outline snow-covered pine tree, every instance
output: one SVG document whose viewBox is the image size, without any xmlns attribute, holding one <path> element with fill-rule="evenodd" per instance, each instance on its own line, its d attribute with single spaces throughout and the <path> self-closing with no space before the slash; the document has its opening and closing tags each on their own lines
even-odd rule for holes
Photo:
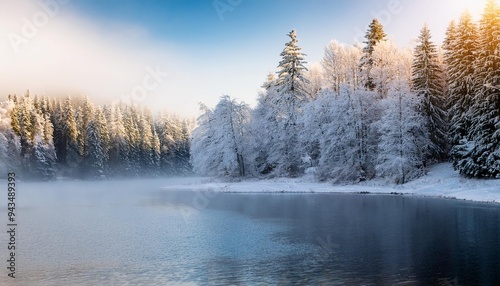
<svg viewBox="0 0 500 286">
<path fill-rule="evenodd" d="M 110 171 L 109 164 L 109 157 L 110 143 L 111 139 L 110 138 L 107 119 L 106 119 L 103 108 L 97 107 L 94 114 L 93 119 L 95 123 L 97 131 L 99 134 L 100 141 L 103 154 L 103 175 L 108 176 Z"/>
<path fill-rule="evenodd" d="M 58 143 L 57 145 L 56 143 L 57 157 L 61 159 L 59 161 L 65 165 L 70 168 L 76 168 L 81 163 L 83 156 L 79 147 L 78 141 L 79 135 L 79 130 L 76 119 L 76 114 L 69 97 L 67 97 L 61 110 L 62 112 L 58 115 L 59 121 L 59 128 L 57 129 L 60 133 L 61 138 L 56 138 Z"/>
<path fill-rule="evenodd" d="M 190 155 L 191 135 L 195 125 L 195 121 L 191 119 L 185 119 L 180 121 L 181 131 L 181 135 L 177 141 L 175 170 L 176 174 L 183 175 L 189 175 L 193 173 L 192 168 L 190 161 Z"/>
<path fill-rule="evenodd" d="M 375 84 L 372 77 L 371 72 L 374 62 L 372 55 L 376 45 L 383 41 L 385 41 L 387 36 L 384 31 L 383 25 L 376 18 L 373 19 L 365 36 L 366 41 L 364 42 L 366 45 L 363 49 L 363 54 L 361 58 L 359 63 L 360 77 L 360 82 L 366 89 L 371 91 L 375 89 Z"/>
<path fill-rule="evenodd" d="M 84 176 L 88 178 L 95 179 L 101 179 L 105 178 L 105 156 L 104 151 L 102 147 L 102 142 L 100 136 L 99 128 L 96 120 L 92 119 L 91 120 L 88 125 L 86 133 L 87 137 L 86 142 L 87 145 L 84 163 Z"/>
<path fill-rule="evenodd" d="M 87 148 L 88 144 L 87 139 L 88 138 L 87 133 L 88 127 L 94 116 L 95 107 L 90 101 L 89 97 L 84 97 L 79 107 L 77 108 L 76 117 L 75 117 L 78 129 L 77 136 L 79 154 L 85 157 L 87 153 Z"/>
<path fill-rule="evenodd" d="M 151 126 L 152 130 L 151 151 L 151 174 L 157 175 L 161 175 L 160 162 L 161 153 L 160 148 L 160 141 L 158 135 L 154 126 Z"/>
<path fill-rule="evenodd" d="M 162 113 L 159 117 L 155 124 L 156 126 L 156 132 L 158 135 L 160 143 L 160 168 L 163 174 L 172 175 L 174 172 L 175 161 L 176 143 L 176 139 L 180 131 L 180 127 L 176 119 L 166 113 Z"/>
<path fill-rule="evenodd" d="M 8 99 L 10 100 L 0 103 L 0 175 L 6 176 L 8 172 L 14 172 L 21 173 L 20 156 L 20 139 L 14 130 L 12 119 L 13 110 L 16 105 L 12 99 Z"/>
<path fill-rule="evenodd" d="M 45 118 L 37 112 L 32 112 L 32 123 L 34 136 L 30 159 L 28 172 L 29 172 L 31 178 L 39 180 L 50 180 L 55 178 L 56 170 L 56 154 L 53 143 L 52 136 L 52 125 L 47 115 Z M 46 131 L 51 134 L 45 134 Z"/>
<path fill-rule="evenodd" d="M 48 152 L 52 153 L 43 142 L 43 139 L 38 136 L 35 139 L 34 146 L 32 149 L 32 153 L 31 158 L 33 162 L 31 164 L 30 176 L 29 178 L 37 180 L 42 180 L 46 181 L 54 179 L 56 172 L 54 168 L 55 158 L 51 157 Z"/>
<path fill-rule="evenodd" d="M 425 174 L 426 170 L 424 163 L 426 154 L 424 147 L 431 143 L 426 128 L 426 119 L 419 110 L 423 98 L 411 93 L 407 82 L 402 82 L 394 84 L 392 88 L 388 91 L 388 97 L 381 102 L 384 111 L 381 120 L 374 124 L 381 135 L 380 137 L 376 168 L 377 176 L 384 178 L 393 183 L 400 184 L 404 184 Z"/>
<path fill-rule="evenodd" d="M 123 121 L 127 136 L 127 145 L 129 149 L 129 160 L 130 164 L 129 173 L 131 175 L 137 175 L 142 173 L 143 169 L 141 163 L 141 142 L 140 133 L 137 122 L 138 114 L 137 109 L 132 106 L 125 106 L 123 111 L 124 121 Z"/>
<path fill-rule="evenodd" d="M 446 106 L 444 90 L 443 89 L 443 73 L 439 59 L 436 45 L 431 40 L 431 34 L 427 25 L 425 24 L 418 39 L 418 44 L 415 48 L 414 54 L 412 78 L 413 84 L 413 90 L 417 95 L 422 97 L 422 111 L 426 117 L 431 140 L 432 144 L 428 147 L 429 161 L 440 161 L 445 159 L 447 154 L 445 148 L 447 143 L 446 116 L 445 106 Z"/>
<path fill-rule="evenodd" d="M 304 56 L 301 52 L 301 48 L 297 45 L 298 41 L 296 32 L 293 29 L 288 35 L 291 40 L 285 44 L 285 47 L 281 54 L 282 59 L 279 64 L 277 73 L 278 77 L 275 87 L 278 95 L 274 106 L 278 109 L 275 112 L 277 122 L 279 126 L 278 133 L 280 143 L 271 146 L 269 155 L 272 161 L 276 163 L 276 170 L 278 176 L 289 176 L 294 177 L 300 174 L 301 160 L 301 155 L 298 150 L 298 135 L 300 128 L 297 123 L 297 119 L 300 115 L 302 106 L 308 101 L 308 96 L 305 88 L 309 83 L 305 75 L 306 70 Z"/>
<path fill-rule="evenodd" d="M 478 53 L 478 30 L 476 25 L 473 21 L 470 14 L 466 12 L 461 17 L 457 28 L 452 23 L 447 31 L 447 35 L 444 46 L 445 50 L 445 60 L 448 72 L 450 107 L 450 125 L 449 136 L 452 147 L 450 154 L 453 159 L 455 168 L 459 168 L 463 159 L 462 152 L 468 143 L 468 136 L 470 132 L 471 120 L 469 111 L 471 107 L 473 98 L 475 94 L 475 89 L 474 78 L 475 72 L 474 68 Z"/>
<path fill-rule="evenodd" d="M 462 174 L 469 176 L 493 178 L 500 178 L 500 55 L 500 9 L 494 0 L 488 0 L 484 13 L 480 21 L 479 34 L 479 53 L 474 66 L 475 74 L 474 78 L 475 88 L 475 94 L 472 106 L 469 112 L 472 119 L 471 130 L 468 140 L 459 151 L 462 158 L 457 167 Z"/>
<path fill-rule="evenodd" d="M 140 142 L 140 150 L 141 164 L 143 169 L 142 174 L 150 174 L 153 172 L 159 171 L 155 168 L 154 155 L 152 151 L 153 147 L 153 143 L 152 120 L 151 115 L 149 111 L 145 109 L 139 110 L 138 119 L 138 126 Z"/>
<path fill-rule="evenodd" d="M 129 157 L 129 147 L 127 143 L 127 136 L 123 121 L 120 105 L 114 105 L 111 107 L 110 124 L 109 128 L 110 134 L 110 144 L 109 157 L 110 167 L 113 175 L 125 175 L 129 173 L 130 166 Z"/>
<path fill-rule="evenodd" d="M 34 132 L 33 134 L 32 109 L 33 109 L 32 100 L 29 91 L 19 100 L 18 118 L 20 134 L 19 135 L 21 139 L 21 155 L 26 168 L 29 169 L 29 158 L 31 155 L 31 150 L 33 146 Z"/>
</svg>

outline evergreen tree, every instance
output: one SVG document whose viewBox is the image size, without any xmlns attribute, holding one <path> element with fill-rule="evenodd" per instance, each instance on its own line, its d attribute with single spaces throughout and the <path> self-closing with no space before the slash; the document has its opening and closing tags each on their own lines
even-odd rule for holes
<svg viewBox="0 0 500 286">
<path fill-rule="evenodd" d="M 21 129 L 19 120 L 21 115 L 20 111 L 20 107 L 18 102 L 17 95 L 12 96 L 12 98 L 9 94 L 9 102 L 11 103 L 10 116 L 12 129 L 15 134 L 19 136 L 21 135 Z"/>
<path fill-rule="evenodd" d="M 140 147 L 141 149 L 140 133 L 138 127 L 136 117 L 137 119 L 136 109 L 130 106 L 126 106 L 124 110 L 124 119 L 123 121 L 126 132 L 126 144 L 128 147 L 128 161 L 130 165 L 128 168 L 130 175 L 137 175 L 142 173 L 141 158 L 141 154 Z"/>
<path fill-rule="evenodd" d="M 14 113 L 13 111 L 17 105 L 13 98 L 0 104 L 0 175 L 5 175 L 9 172 L 16 172 L 21 173 L 20 156 L 20 137 L 15 131 L 12 118 Z"/>
<path fill-rule="evenodd" d="M 140 150 L 141 164 L 143 167 L 143 173 L 149 173 L 152 171 L 158 171 L 154 169 L 155 164 L 154 161 L 154 155 L 152 151 L 153 149 L 153 135 L 150 114 L 147 114 L 145 110 L 141 110 L 139 115 L 138 122 L 138 127 L 140 139 Z"/>
<path fill-rule="evenodd" d="M 30 178 L 38 180 L 42 180 L 46 181 L 51 180 L 55 178 L 55 158 L 50 155 L 54 152 L 46 147 L 48 146 L 44 144 L 42 138 L 36 136 L 34 146 L 32 149 L 32 153 L 31 157 L 33 161 L 31 165 Z"/>
<path fill-rule="evenodd" d="M 190 162 L 190 154 L 191 136 L 191 132 L 194 128 L 194 122 L 191 120 L 185 119 L 187 120 L 182 120 L 181 125 L 181 131 L 176 150 L 176 160 L 175 169 L 178 175 L 187 175 L 192 174 L 192 166 Z"/>
<path fill-rule="evenodd" d="M 105 176 L 109 175 L 110 170 L 109 169 L 109 161 L 110 137 L 108 127 L 108 123 L 105 116 L 103 109 L 99 106 L 95 111 L 93 118 L 95 125 L 96 131 L 98 132 L 102 150 L 103 171 L 103 175 Z"/>
<path fill-rule="evenodd" d="M 474 80 L 475 70 L 475 62 L 477 61 L 478 49 L 478 33 L 476 24 L 473 22 L 469 13 L 464 13 L 461 17 L 458 27 L 454 28 L 452 24 L 448 30 L 444 48 L 446 49 L 445 58 L 447 66 L 449 78 L 449 95 L 451 104 L 450 109 L 450 129 L 449 134 L 450 142 L 453 147 L 450 154 L 454 160 L 455 167 L 458 168 L 459 162 L 463 159 L 460 154 L 467 143 L 471 125 L 470 110 L 475 92 Z"/>
<path fill-rule="evenodd" d="M 79 153 L 85 157 L 88 152 L 87 148 L 88 146 L 87 138 L 88 139 L 87 133 L 88 127 L 93 118 L 94 114 L 94 106 L 90 101 L 88 97 L 85 97 L 82 104 L 77 108 L 76 121 L 79 128 L 77 134 L 77 138 Z"/>
<path fill-rule="evenodd" d="M 169 139 L 168 153 L 169 167 L 168 174 L 187 174 L 192 171 L 189 161 L 190 133 L 193 128 L 192 122 L 172 116 L 166 116 L 172 119 L 170 124 L 163 129 L 159 128 L 160 124 L 153 117 L 148 109 L 141 109 L 135 106 L 94 107 L 88 98 L 79 98 L 72 100 L 68 97 L 64 102 L 46 97 L 31 96 L 29 92 L 19 99 L 15 96 L 9 96 L 7 102 L 0 102 L 0 171 L 5 171 L 11 168 L 27 175 L 34 179 L 47 180 L 55 178 L 57 162 L 61 168 L 61 175 L 74 177 L 82 175 L 93 178 L 103 178 L 109 175 L 120 175 L 167 174 L 167 172 L 161 172 L 161 160 L 164 147 L 157 130 L 161 130 Z"/>
<path fill-rule="evenodd" d="M 31 178 L 43 180 L 50 180 L 55 178 L 56 171 L 55 167 L 56 159 L 56 153 L 53 145 L 52 136 L 52 125 L 47 116 L 45 119 L 39 114 L 34 111 L 32 114 L 33 132 L 34 136 L 29 165 L 29 171 Z M 49 134 L 45 134 L 45 130 L 51 133 Z"/>
<path fill-rule="evenodd" d="M 109 155 L 110 167 L 114 175 L 121 175 L 128 174 L 130 168 L 129 155 L 129 147 L 127 143 L 127 136 L 124 124 L 120 105 L 114 105 L 111 109 L 111 117 L 109 130 L 110 132 L 110 146 Z"/>
<path fill-rule="evenodd" d="M 422 103 L 422 110 L 427 119 L 428 130 L 430 131 L 431 144 L 428 149 L 430 161 L 438 161 L 443 160 L 446 156 L 447 132 L 446 127 L 445 96 L 443 88 L 443 73 L 439 59 L 436 45 L 431 40 L 431 32 L 425 24 L 418 39 L 418 44 L 415 49 L 414 54 L 412 78 L 414 92 L 423 98 Z"/>
<path fill-rule="evenodd" d="M 152 173 L 156 175 L 160 175 L 161 174 L 160 163 L 161 154 L 160 145 L 160 141 L 158 135 L 153 125 L 152 128 L 152 139 L 151 144 L 152 142 L 150 153 L 151 151 L 151 165 Z"/>
<path fill-rule="evenodd" d="M 61 137 L 60 153 L 65 157 L 60 161 L 64 164 L 70 167 L 76 167 L 83 156 L 79 148 L 78 139 L 80 134 L 79 130 L 77 126 L 76 115 L 74 110 L 68 97 L 65 102 L 63 114 L 62 112 L 61 116 L 61 120 L 62 124 L 61 133 L 62 139 Z M 58 157 L 59 159 L 59 152 Z"/>
<path fill-rule="evenodd" d="M 366 41 L 364 42 L 366 45 L 363 49 L 363 54 L 360 61 L 359 66 L 361 78 L 361 83 L 366 89 L 371 91 L 375 89 L 376 86 L 373 80 L 371 73 L 372 68 L 374 64 L 374 60 L 372 56 L 375 48 L 380 42 L 385 41 L 387 36 L 384 31 L 383 26 L 377 19 L 373 19 L 365 36 Z"/>
<path fill-rule="evenodd" d="M 32 114 L 32 101 L 28 90 L 25 96 L 22 97 L 20 101 L 19 119 L 18 120 L 20 124 L 19 128 L 20 132 L 19 137 L 20 135 L 21 141 L 21 155 L 25 163 L 29 162 L 29 158 L 31 155 L 31 149 L 33 145 L 34 135 L 33 129 Z M 29 167 L 28 165 L 25 167 Z"/>
<path fill-rule="evenodd" d="M 178 127 L 179 127 L 175 122 L 174 118 L 163 113 L 160 116 L 156 124 L 156 132 L 158 136 L 160 143 L 160 168 L 163 174 L 172 174 L 174 169 L 175 163 L 175 142 L 176 134 L 179 132 Z"/>
<path fill-rule="evenodd" d="M 282 59 L 279 65 L 278 77 L 275 88 L 278 94 L 274 105 L 277 109 L 275 113 L 278 125 L 278 130 L 282 130 L 279 134 L 279 140 L 286 143 L 271 146 L 270 154 L 276 164 L 278 175 L 290 176 L 294 177 L 300 173 L 301 155 L 296 147 L 298 144 L 298 135 L 300 128 L 297 124 L 297 119 L 300 115 L 302 106 L 308 99 L 306 87 L 309 83 L 305 76 L 306 69 L 305 65 L 304 54 L 300 52 L 301 48 L 297 46 L 298 41 L 296 33 L 293 29 L 288 35 L 292 41 L 285 44 L 285 48 L 281 54 Z"/>
<path fill-rule="evenodd" d="M 462 159 L 456 164 L 459 171 L 463 174 L 470 176 L 500 178 L 500 60 L 499 55 L 500 39 L 499 35 L 500 27 L 500 9 L 494 0 L 488 0 L 485 10 L 480 22 L 479 35 L 479 54 L 474 66 L 475 76 L 474 75 L 475 90 L 475 95 L 473 99 L 473 103 L 469 112 L 472 120 L 468 140 L 462 143 L 459 149 L 459 155 Z"/>
<path fill-rule="evenodd" d="M 98 129 L 98 125 L 95 120 L 91 120 L 87 128 L 86 134 L 87 136 L 86 141 L 86 145 L 87 145 L 84 164 L 85 166 L 84 173 L 87 178 L 98 179 L 105 178 L 105 157 L 104 150 L 102 147 L 102 143 L 99 130 Z"/>
</svg>

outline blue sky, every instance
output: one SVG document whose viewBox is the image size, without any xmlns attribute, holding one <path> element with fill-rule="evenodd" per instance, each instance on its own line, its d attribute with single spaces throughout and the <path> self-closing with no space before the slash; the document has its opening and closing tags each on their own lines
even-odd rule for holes
<svg viewBox="0 0 500 286">
<path fill-rule="evenodd" d="M 52 95 L 57 94 L 83 94 L 100 103 L 108 103 L 138 91 L 151 69 L 161 70 L 167 76 L 138 101 L 156 111 L 165 110 L 187 116 L 196 116 L 198 111 L 197 103 L 201 101 L 213 107 L 221 95 L 226 94 L 254 105 L 260 86 L 268 73 L 275 70 L 289 31 L 296 28 L 307 62 L 315 63 L 321 60 L 325 46 L 333 39 L 349 44 L 362 40 L 370 21 L 376 16 L 384 24 L 387 34 L 401 46 L 411 46 L 424 23 L 428 23 L 437 43 L 441 43 L 446 28 L 451 19 L 456 19 L 465 8 L 472 10 L 474 16 L 478 17 L 486 0 L 361 0 L 357 1 L 297 0 L 142 0 L 42 0 L 42 3 L 56 3 L 57 10 L 29 41 L 16 46 L 9 37 L 1 36 L 0 47 L 4 52 L 0 59 L 7 68 L 0 71 L 0 76 L 7 79 L 7 84 L 0 88 L 1 93 L 22 93 L 29 87 L 33 93 Z M 0 33 L 7 36 L 13 33 L 22 36 L 23 18 L 33 22 L 39 12 L 44 12 L 41 2 L 33 0 L 19 1 L 0 0 Z"/>
</svg>

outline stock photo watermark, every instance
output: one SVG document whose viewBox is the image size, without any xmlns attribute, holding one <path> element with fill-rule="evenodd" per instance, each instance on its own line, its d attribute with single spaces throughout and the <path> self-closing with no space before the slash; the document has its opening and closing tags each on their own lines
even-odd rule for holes
<svg viewBox="0 0 500 286">
<path fill-rule="evenodd" d="M 225 186 L 221 185 L 216 187 L 217 191 L 216 190 L 196 191 L 194 196 L 191 202 L 191 204 L 187 205 L 181 205 L 181 211 L 184 221 L 186 221 L 194 214 L 208 207 L 210 203 L 210 201 L 218 196 L 220 191 L 225 189 Z"/>
<path fill-rule="evenodd" d="M 233 12 L 236 7 L 240 5 L 243 1 L 244 0 L 216 0 L 212 2 L 212 3 L 218 16 L 220 20 L 220 21 L 224 21 L 224 14 L 228 12 Z"/>
<path fill-rule="evenodd" d="M 27 44 L 39 34 L 40 30 L 44 28 L 49 24 L 51 19 L 57 16 L 60 12 L 62 6 L 70 2 L 72 0 L 41 0 L 37 2 L 40 8 L 40 9 L 32 14 L 31 17 L 22 17 L 21 20 L 22 25 L 19 33 L 10 32 L 7 36 L 13 49 L 15 53 L 19 53 L 21 46 Z"/>
<path fill-rule="evenodd" d="M 159 65 L 154 68 L 147 65 L 145 69 L 147 73 L 143 77 L 140 83 L 132 88 L 129 93 L 123 94 L 121 95 L 119 100 L 115 100 L 112 104 L 124 103 L 125 104 L 131 104 L 132 102 L 139 103 L 145 100 L 151 92 L 158 88 L 169 76 L 167 72 L 163 71 Z"/>
<path fill-rule="evenodd" d="M 384 9 L 377 11 L 372 10 L 370 13 L 375 18 L 385 27 L 389 26 L 393 20 L 393 17 L 403 12 L 404 8 L 400 0 L 390 0 Z M 358 27 L 354 28 L 355 33 L 354 40 L 356 42 L 363 42 L 364 37 L 366 32 Z"/>
</svg>

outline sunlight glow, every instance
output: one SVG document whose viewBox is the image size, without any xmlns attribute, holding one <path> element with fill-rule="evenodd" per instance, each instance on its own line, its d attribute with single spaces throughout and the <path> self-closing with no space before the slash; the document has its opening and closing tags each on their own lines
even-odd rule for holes
<svg viewBox="0 0 500 286">
<path fill-rule="evenodd" d="M 450 8 L 455 11 L 459 14 L 461 14 L 465 11 L 469 11 L 473 17 L 474 19 L 478 20 L 479 18 L 483 13 L 484 9 L 485 9 L 487 0 L 453 0 L 451 4 L 450 3 Z"/>
</svg>

